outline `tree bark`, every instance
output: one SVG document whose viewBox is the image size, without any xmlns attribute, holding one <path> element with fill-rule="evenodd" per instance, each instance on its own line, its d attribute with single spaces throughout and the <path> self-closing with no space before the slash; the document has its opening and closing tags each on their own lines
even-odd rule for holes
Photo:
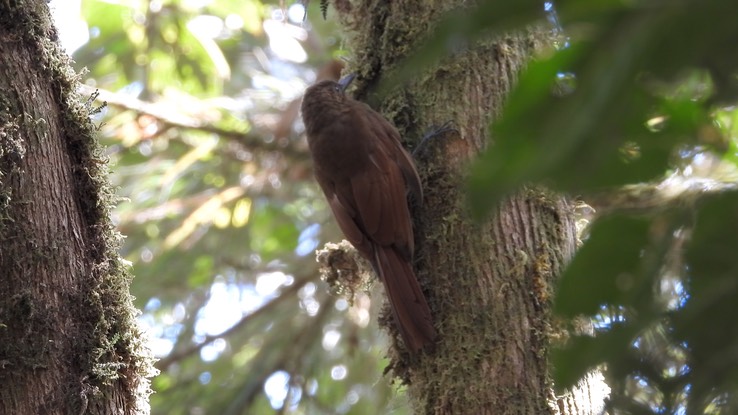
<svg viewBox="0 0 738 415">
<path fill-rule="evenodd" d="M 95 128 L 89 120 L 89 103 L 81 102 L 75 91 L 77 79 L 64 52 L 58 46 L 45 0 L 0 2 L 0 414 L 121 414 L 148 413 L 148 375 L 152 374 L 150 354 L 142 345 L 128 288 L 130 277 L 116 253 L 119 239 L 109 219 L 109 207 L 115 200 L 106 181 L 105 161 L 95 139 Z"/>
<path fill-rule="evenodd" d="M 412 82 L 396 87 L 383 100 L 379 109 L 397 126 L 411 148 L 426 128 L 452 120 L 459 131 L 433 141 L 417 160 L 425 191 L 425 204 L 418 213 L 416 263 L 419 278 L 429 299 L 440 338 L 434 351 L 417 360 L 390 349 L 392 373 L 408 383 L 408 393 L 417 414 L 595 414 L 602 405 L 604 387 L 601 375 L 594 373 L 574 391 L 557 397 L 550 378 L 549 352 L 550 338 L 556 333 L 550 310 L 556 278 L 577 247 L 573 209 L 567 198 L 531 185 L 503 202 L 491 218 L 480 224 L 468 218 L 464 181 L 468 162 L 487 146 L 490 118 L 501 114 L 504 100 L 531 54 L 547 43 L 548 34 L 544 28 L 533 29 L 481 42 L 455 54 L 434 68 L 420 69 Z M 462 1 L 408 1 L 362 0 L 354 3 L 336 2 L 344 24 L 351 30 L 353 57 L 349 71 L 359 73 L 357 93 L 360 97 L 370 96 L 374 85 L 412 51 L 443 11 L 463 6 Z"/>
</svg>

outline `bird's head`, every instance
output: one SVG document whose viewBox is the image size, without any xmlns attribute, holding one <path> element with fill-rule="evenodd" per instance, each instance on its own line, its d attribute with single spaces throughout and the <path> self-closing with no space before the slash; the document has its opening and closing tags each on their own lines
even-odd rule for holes
<svg viewBox="0 0 738 415">
<path fill-rule="evenodd" d="M 335 111 L 340 111 L 345 108 L 345 100 L 351 99 L 346 96 L 345 91 L 355 77 L 355 74 L 349 74 L 337 82 L 329 80 L 323 80 L 307 88 L 302 101 L 301 109 L 306 127 L 310 130 L 312 121 L 331 117 Z"/>
</svg>

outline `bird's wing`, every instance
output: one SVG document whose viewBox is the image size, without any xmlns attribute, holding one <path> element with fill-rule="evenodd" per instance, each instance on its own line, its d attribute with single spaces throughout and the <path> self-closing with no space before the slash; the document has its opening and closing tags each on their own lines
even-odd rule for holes
<svg viewBox="0 0 738 415">
<path fill-rule="evenodd" d="M 399 165 L 411 194 L 416 198 L 418 205 L 422 205 L 423 201 L 423 192 L 420 178 L 410 154 L 402 147 L 399 141 L 396 141 L 396 145 L 402 150 L 398 154 L 396 161 Z"/>
<path fill-rule="evenodd" d="M 356 202 L 351 191 L 349 181 L 342 184 L 326 179 L 318 181 L 325 195 L 332 212 L 341 230 L 348 241 L 367 258 L 372 258 L 373 254 L 373 250 L 370 243 L 362 229 L 362 224 L 357 220 L 358 212 L 356 209 Z"/>
<path fill-rule="evenodd" d="M 397 249 L 408 259 L 412 257 L 414 246 L 412 224 L 406 196 L 406 184 L 401 168 L 396 162 L 393 156 L 396 151 L 392 148 L 376 145 L 371 148 L 368 155 L 370 162 L 365 169 L 351 177 L 350 182 L 353 199 L 357 213 L 356 219 L 370 240 L 379 245 L 387 247 L 391 246 Z"/>
<path fill-rule="evenodd" d="M 397 149 L 391 153 L 394 160 L 400 168 L 408 190 L 415 197 L 417 202 L 422 205 L 423 195 L 421 181 L 413 160 L 411 155 L 403 148 L 400 135 L 396 128 L 390 123 L 382 117 L 379 113 L 372 111 L 371 114 L 372 118 L 371 125 L 373 126 L 374 134 L 382 139 L 386 145 Z"/>
</svg>

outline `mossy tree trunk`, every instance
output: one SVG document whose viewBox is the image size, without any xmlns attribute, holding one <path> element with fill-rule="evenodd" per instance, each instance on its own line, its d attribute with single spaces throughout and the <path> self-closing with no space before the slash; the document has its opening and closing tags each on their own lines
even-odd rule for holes
<svg viewBox="0 0 738 415">
<path fill-rule="evenodd" d="M 557 397 L 550 379 L 549 340 L 553 333 L 550 308 L 556 278 L 577 248 L 572 206 L 566 198 L 533 186 L 520 192 L 501 204 L 490 220 L 478 225 L 468 218 L 464 188 L 465 167 L 488 143 L 490 119 L 502 112 L 505 98 L 528 59 L 548 41 L 545 29 L 533 29 L 482 42 L 432 68 L 421 68 L 412 82 L 398 87 L 382 99 L 379 109 L 396 125 L 411 148 L 428 127 L 452 120 L 460 132 L 434 141 L 419 155 L 418 167 L 424 182 L 425 203 L 418 215 L 416 267 L 430 301 L 440 338 L 435 350 L 418 360 L 391 351 L 393 374 L 409 382 L 408 392 L 417 414 L 596 414 L 603 403 L 602 377 L 595 373 L 571 393 Z M 361 0 L 354 2 L 336 2 L 336 8 L 352 39 L 348 47 L 353 54 L 349 70 L 358 73 L 356 94 L 359 99 L 371 99 L 376 84 L 407 56 L 443 11 L 463 6 L 462 1 Z"/>
<path fill-rule="evenodd" d="M 118 238 L 109 219 L 109 206 L 114 202 L 105 179 L 105 162 L 94 138 L 95 129 L 89 119 L 89 107 L 77 98 L 75 90 L 77 80 L 66 56 L 58 47 L 45 0 L 0 2 L 0 414 L 128 414 L 148 412 L 147 395 L 151 361 L 141 344 L 128 291 L 129 278 L 116 253 Z"/>
</svg>

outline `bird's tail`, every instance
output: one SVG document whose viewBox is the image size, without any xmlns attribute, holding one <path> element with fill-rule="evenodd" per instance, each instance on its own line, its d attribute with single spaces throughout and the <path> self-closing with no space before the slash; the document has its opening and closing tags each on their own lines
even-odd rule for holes
<svg viewBox="0 0 738 415">
<path fill-rule="evenodd" d="M 391 247 L 378 247 L 375 252 L 375 260 L 377 271 L 384 285 L 396 323 L 407 348 L 413 352 L 417 352 L 434 342 L 437 334 L 434 327 L 430 309 L 413 270 L 410 262 L 401 257 L 397 251 Z"/>
</svg>

